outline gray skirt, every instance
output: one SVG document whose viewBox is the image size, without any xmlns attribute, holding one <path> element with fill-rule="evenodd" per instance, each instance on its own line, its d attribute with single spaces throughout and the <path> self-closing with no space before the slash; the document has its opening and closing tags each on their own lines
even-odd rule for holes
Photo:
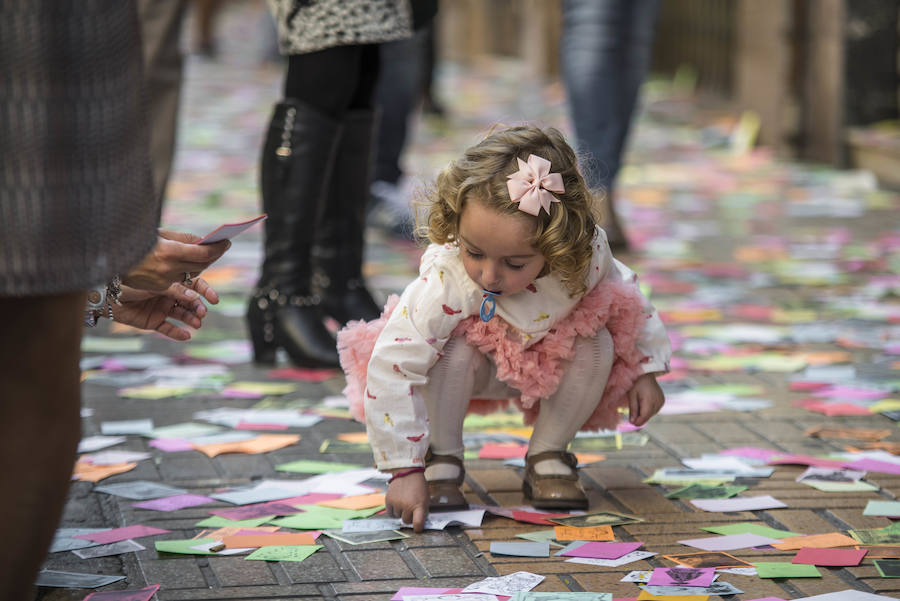
<svg viewBox="0 0 900 601">
<path fill-rule="evenodd" d="M 0 296 L 37 296 L 84 290 L 127 270 L 147 254 L 155 242 L 160 208 L 152 187 L 142 89 L 142 66 L 139 25 L 133 2 L 124 0 L 0 0 Z"/>
</svg>

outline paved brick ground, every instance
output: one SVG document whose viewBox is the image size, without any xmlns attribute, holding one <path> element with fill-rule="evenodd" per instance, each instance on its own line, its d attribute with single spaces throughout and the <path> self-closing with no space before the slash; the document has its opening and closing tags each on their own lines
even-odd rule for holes
<svg viewBox="0 0 900 601">
<path fill-rule="evenodd" d="M 637 596 L 638 588 L 618 580 L 629 570 L 669 565 L 658 556 L 613 570 L 565 562 L 558 558 L 536 559 L 491 556 L 490 542 L 514 539 L 516 534 L 547 528 L 489 516 L 480 528 L 425 533 L 402 540 L 354 547 L 322 536 L 323 549 L 300 564 L 249 562 L 240 557 L 161 556 L 154 550 L 84 561 L 67 552 L 48 556 L 46 568 L 127 576 L 110 590 L 160 583 L 159 600 L 334 599 L 360 601 L 388 599 L 400 586 L 462 587 L 483 577 L 524 570 L 548 576 L 537 591 L 606 591 L 618 596 Z M 676 540 L 703 536 L 702 525 L 749 521 L 811 534 L 840 530 L 888 526 L 889 520 L 861 515 L 868 499 L 893 499 L 900 488 L 900 476 L 869 474 L 868 480 L 881 486 L 880 492 L 825 494 L 793 481 L 802 468 L 781 465 L 771 478 L 750 481 L 752 494 L 770 494 L 790 505 L 788 509 L 724 514 L 701 512 L 685 501 L 666 499 L 663 488 L 642 483 L 656 468 L 681 465 L 679 459 L 738 446 L 758 446 L 811 454 L 842 450 L 840 442 L 804 437 L 805 428 L 821 423 L 897 429 L 886 417 L 827 418 L 790 405 L 786 376 L 763 372 L 754 374 L 692 374 L 694 384 L 734 382 L 759 384 L 766 390 L 760 397 L 777 401 L 773 407 L 752 412 L 728 412 L 659 417 L 644 432 L 651 438 L 647 444 L 607 453 L 607 459 L 582 470 L 582 481 L 590 490 L 591 509 L 620 511 L 642 517 L 644 522 L 615 528 L 619 540 L 640 540 L 659 555 L 690 551 Z M 167 212 L 168 222 L 198 230 L 221 221 L 223 216 L 252 213 L 256 205 L 252 174 L 260 128 L 277 87 L 278 68 L 253 64 L 237 52 L 216 63 L 190 62 L 180 163 Z M 285 477 L 274 466 L 294 459 L 326 457 L 336 461 L 371 462 L 366 454 L 319 455 L 319 445 L 339 432 L 363 430 L 359 423 L 329 418 L 314 428 L 298 429 L 302 441 L 286 449 L 261 455 L 224 455 L 211 459 L 197 452 L 158 453 L 129 473 L 109 478 L 107 482 L 148 479 L 183 487 L 199 495 L 269 477 Z M 138 523 L 173 530 L 162 538 L 186 538 L 198 533 L 194 523 L 207 516 L 208 506 L 165 513 L 134 509 L 130 501 L 92 492 L 92 484 L 75 482 L 62 524 L 71 527 L 116 527 Z M 89 383 L 84 385 L 85 406 L 94 412 L 84 420 L 84 435 L 98 434 L 101 422 L 150 416 L 157 426 L 189 421 L 195 411 L 221 406 L 250 407 L 256 401 L 222 400 L 212 395 L 150 401 L 117 398 L 115 388 Z M 822 570 L 823 578 L 776 581 L 733 575 L 722 577 L 745 591 L 738 599 L 772 596 L 792 598 L 849 588 L 900 596 L 900 580 L 880 578 L 869 560 L 858 568 Z M 222 291 L 232 310 L 214 312 L 204 329 L 210 339 L 243 337 L 240 306 L 253 275 L 240 271 L 258 257 L 258 237 L 249 233 L 231 250 L 238 281 L 223 279 Z M 520 471 L 489 460 L 468 461 L 467 495 L 473 504 L 522 505 Z M 445 160 L 449 149 L 434 140 L 444 135 L 469 141 L 491 121 L 506 113 L 460 115 L 450 132 L 432 124 L 417 133 L 417 155 L 408 160 L 418 167 Z M 413 250 L 373 233 L 368 274 L 378 276 L 382 293 L 411 271 Z M 491 90 L 491 67 L 464 75 L 449 66 L 447 72 L 467 109 L 480 104 L 479 91 L 496 103 L 515 95 L 512 89 Z M 856 220 L 841 221 L 839 226 L 870 235 L 896 226 L 896 198 L 883 210 L 874 210 Z M 222 176 L 226 189 L 220 192 L 201 159 L 219 153 L 244 165 Z M 698 246 L 699 264 L 728 259 L 733 247 L 748 241 L 738 237 Z M 339 391 L 343 383 L 337 378 L 318 384 L 304 384 L 295 397 L 316 400 Z M 804 299 L 802 287 L 775 287 L 753 290 L 756 300 Z M 249 7 L 229 8 L 225 25 L 240 31 L 241 23 L 257 18 L 260 6 L 251 2 Z M 543 119 L 558 123 L 562 113 L 558 88 L 550 87 L 547 106 L 534 99 Z M 46 601 L 81 600 L 87 591 L 42 588 L 38 596 Z M 734 554 L 748 561 L 790 559 L 789 553 L 745 549 Z M 643 121 L 639 131 L 679 139 L 682 129 Z M 248 364 L 231 366 L 236 379 L 263 380 L 266 373 Z M 184 348 L 148 337 L 146 350 L 176 356 Z M 822 222 L 783 219 L 781 234 Z M 239 85 L 241 98 L 254 97 L 246 106 L 229 95 L 217 100 L 215 94 Z M 131 436 L 121 448 L 147 451 L 146 440 Z M 703 216 L 725 232 L 732 228 L 727 216 Z M 652 152 L 643 155 L 638 144 L 633 161 L 643 165 L 655 160 Z M 209 204 L 210 192 L 225 195 L 224 205 Z M 872 359 L 872 349 L 858 349 L 854 359 Z M 220 99 L 219 114 L 207 115 L 206 108 Z M 233 136 L 244 136 L 245 144 L 234 143 Z"/>
</svg>

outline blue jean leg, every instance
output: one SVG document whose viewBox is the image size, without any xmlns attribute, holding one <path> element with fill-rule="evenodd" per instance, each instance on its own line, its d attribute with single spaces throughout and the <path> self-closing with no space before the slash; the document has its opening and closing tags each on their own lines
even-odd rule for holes
<svg viewBox="0 0 900 601">
<path fill-rule="evenodd" d="M 621 157 L 630 126 L 640 87 L 649 66 L 659 0 L 565 0 L 563 6 L 563 29 L 561 45 L 562 72 L 578 148 L 582 156 L 582 168 L 588 184 L 592 189 L 611 190 L 621 163 Z"/>
</svg>

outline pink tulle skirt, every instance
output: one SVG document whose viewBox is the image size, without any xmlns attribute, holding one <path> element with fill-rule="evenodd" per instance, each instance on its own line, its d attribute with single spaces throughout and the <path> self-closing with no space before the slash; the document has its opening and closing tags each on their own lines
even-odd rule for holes
<svg viewBox="0 0 900 601">
<path fill-rule="evenodd" d="M 540 408 L 540 399 L 551 396 L 556 390 L 564 373 L 565 361 L 573 357 L 576 336 L 591 337 L 605 327 L 613 338 L 615 356 L 611 372 L 597 407 L 581 430 L 613 429 L 619 421 L 618 409 L 627 404 L 626 394 L 637 377 L 643 373 L 642 365 L 647 359 L 635 346 L 646 318 L 642 309 L 642 297 L 634 283 L 600 283 L 581 299 L 569 314 L 561 320 L 537 343 L 526 347 L 520 340 L 520 336 L 509 333 L 510 325 L 498 316 L 485 323 L 476 315 L 463 320 L 453 332 L 453 336 L 465 336 L 467 342 L 490 356 L 496 366 L 498 379 L 520 392 L 519 398 L 498 400 L 472 399 L 468 412 L 489 413 L 506 407 L 511 401 L 523 411 L 526 425 L 534 424 Z M 337 340 L 340 359 L 347 381 L 344 393 L 350 401 L 351 415 L 364 423 L 364 402 L 367 368 L 377 338 L 400 299 L 394 294 L 388 300 L 380 318 L 369 322 L 359 321 L 350 322 L 338 333 Z"/>
</svg>

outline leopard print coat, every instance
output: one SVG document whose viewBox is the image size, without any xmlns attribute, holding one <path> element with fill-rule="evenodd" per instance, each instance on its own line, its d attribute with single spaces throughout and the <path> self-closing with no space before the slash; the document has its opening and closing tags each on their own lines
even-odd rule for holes
<svg viewBox="0 0 900 601">
<path fill-rule="evenodd" d="M 279 41 L 279 50 L 282 55 L 302 54 L 342 45 L 354 45 L 385 42 L 410 37 L 412 29 L 412 24 L 410 0 L 268 0 L 269 6 L 275 18 Z"/>
</svg>

